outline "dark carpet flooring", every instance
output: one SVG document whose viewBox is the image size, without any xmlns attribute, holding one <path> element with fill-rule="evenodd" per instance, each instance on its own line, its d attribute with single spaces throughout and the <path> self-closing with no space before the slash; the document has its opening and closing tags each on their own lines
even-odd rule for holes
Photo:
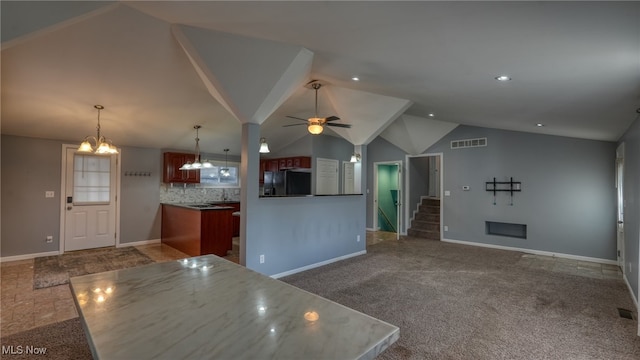
<svg viewBox="0 0 640 360">
<path fill-rule="evenodd" d="M 400 339 L 381 355 L 380 359 L 640 359 L 640 337 L 636 336 L 638 321 L 621 318 L 616 308 L 635 309 L 628 289 L 622 280 L 602 280 L 542 270 L 529 269 L 521 265 L 521 253 L 409 238 L 404 238 L 397 242 L 387 241 L 368 247 L 368 254 L 290 276 L 281 280 L 400 327 Z"/>
<path fill-rule="evenodd" d="M 2 359 L 18 360 L 29 359 L 83 360 L 93 359 L 81 324 L 79 318 L 72 319 L 48 325 L 1 338 L 1 342 L 3 351 Z"/>
</svg>

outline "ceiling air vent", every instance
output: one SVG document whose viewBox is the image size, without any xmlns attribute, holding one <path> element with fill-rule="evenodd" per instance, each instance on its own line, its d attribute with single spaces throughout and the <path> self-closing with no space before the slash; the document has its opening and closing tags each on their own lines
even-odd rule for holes
<svg viewBox="0 0 640 360">
<path fill-rule="evenodd" d="M 484 138 L 467 139 L 461 140 L 455 140 L 451 141 L 451 149 L 471 148 L 472 147 L 483 147 L 487 146 L 487 139 L 486 137 Z"/>
</svg>

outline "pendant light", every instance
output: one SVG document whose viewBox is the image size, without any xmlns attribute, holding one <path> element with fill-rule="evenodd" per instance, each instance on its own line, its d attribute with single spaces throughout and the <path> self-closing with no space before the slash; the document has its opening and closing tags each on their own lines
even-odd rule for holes
<svg viewBox="0 0 640 360">
<path fill-rule="evenodd" d="M 93 153 L 101 155 L 105 155 L 118 154 L 118 150 L 112 143 L 110 139 L 108 139 L 101 135 L 100 130 L 101 130 L 100 123 L 100 111 L 105 108 L 101 105 L 94 105 L 94 108 L 98 110 L 97 125 L 97 136 L 87 136 L 83 141 L 77 151 L 79 153 Z M 95 150 L 92 145 L 90 141 L 93 141 L 95 145 Z"/>
<path fill-rule="evenodd" d="M 270 151 L 270 150 L 267 143 L 265 138 L 263 136 L 260 140 L 260 144 L 259 153 L 269 153 Z"/>
<path fill-rule="evenodd" d="M 187 161 L 183 166 L 178 169 L 183 170 L 197 170 L 203 168 L 210 168 L 214 166 L 205 159 L 201 164 L 200 159 L 199 136 L 199 129 L 202 127 L 199 125 L 195 125 L 193 129 L 196 129 L 196 136 L 195 141 L 196 141 L 194 162 Z"/>
<path fill-rule="evenodd" d="M 229 171 L 227 158 L 229 149 L 224 149 L 225 155 L 225 167 L 221 169 L 220 170 L 220 175 L 224 177 L 229 177 L 230 175 L 230 171 Z"/>
</svg>

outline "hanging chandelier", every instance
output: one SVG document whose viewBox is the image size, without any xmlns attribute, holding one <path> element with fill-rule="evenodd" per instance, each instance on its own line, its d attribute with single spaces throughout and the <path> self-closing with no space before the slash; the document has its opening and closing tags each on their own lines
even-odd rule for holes
<svg viewBox="0 0 640 360">
<path fill-rule="evenodd" d="M 181 170 L 197 170 L 203 168 L 210 168 L 214 166 L 206 160 L 200 163 L 199 133 L 200 125 L 195 125 L 193 129 L 196 129 L 196 137 L 195 139 L 196 143 L 195 150 L 195 157 L 193 162 L 188 161 L 179 168 Z"/>
<path fill-rule="evenodd" d="M 104 109 L 104 106 L 100 105 L 93 105 L 98 110 L 97 125 L 97 136 L 87 136 L 83 141 L 77 151 L 79 153 L 93 153 L 103 155 L 119 154 L 119 150 L 113 145 L 110 139 L 108 139 L 101 135 L 100 116 L 100 111 Z M 92 147 L 91 141 L 95 144 Z"/>
<path fill-rule="evenodd" d="M 229 177 L 230 175 L 230 171 L 228 167 L 228 159 L 227 157 L 229 149 L 224 149 L 225 155 L 225 167 L 221 169 L 220 170 L 220 175 L 224 177 Z"/>
</svg>

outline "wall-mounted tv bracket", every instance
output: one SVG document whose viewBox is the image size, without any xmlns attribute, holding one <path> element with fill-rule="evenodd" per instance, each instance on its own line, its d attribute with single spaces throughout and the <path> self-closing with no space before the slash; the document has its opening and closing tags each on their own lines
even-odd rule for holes
<svg viewBox="0 0 640 360">
<path fill-rule="evenodd" d="M 494 192 L 493 193 L 494 200 L 492 205 L 496 205 L 496 196 L 497 192 L 510 192 L 510 205 L 513 206 L 513 192 L 521 192 L 521 182 L 513 181 L 512 176 L 509 181 L 503 182 L 497 182 L 495 176 L 491 182 L 486 182 L 486 191 Z"/>
</svg>

